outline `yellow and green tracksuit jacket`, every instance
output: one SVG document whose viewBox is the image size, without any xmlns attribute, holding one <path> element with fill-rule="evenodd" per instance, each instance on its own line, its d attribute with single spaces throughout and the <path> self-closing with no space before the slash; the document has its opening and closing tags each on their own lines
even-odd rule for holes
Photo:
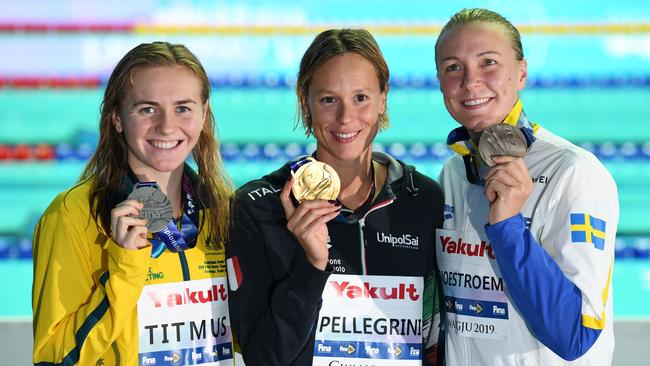
<svg viewBox="0 0 650 366">
<path fill-rule="evenodd" d="M 35 365 L 137 365 L 139 348 L 137 302 L 145 285 L 202 279 L 226 275 L 223 249 L 216 249 L 215 243 L 210 241 L 207 230 L 199 232 L 196 247 L 177 254 L 167 250 L 157 259 L 150 258 L 151 248 L 132 250 L 122 248 L 105 235 L 90 215 L 89 196 L 90 182 L 85 182 L 62 193 L 54 199 L 36 226 L 34 237 L 34 277 L 32 297 L 34 342 L 33 361 Z M 209 214 L 206 209 L 200 214 Z"/>
</svg>

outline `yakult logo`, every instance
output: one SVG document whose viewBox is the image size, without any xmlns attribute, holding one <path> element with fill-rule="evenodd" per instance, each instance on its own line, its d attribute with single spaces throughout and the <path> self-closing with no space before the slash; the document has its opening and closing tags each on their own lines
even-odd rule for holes
<svg viewBox="0 0 650 366">
<path fill-rule="evenodd" d="M 476 256 L 481 257 L 485 257 L 486 253 L 490 259 L 496 259 L 490 244 L 483 240 L 479 244 L 475 244 L 464 242 L 460 237 L 455 241 L 449 236 L 440 236 L 440 239 L 442 247 L 442 252 L 453 254 L 463 255 L 472 257 Z"/>
<path fill-rule="evenodd" d="M 338 297 L 347 297 L 351 299 L 367 299 L 400 300 L 409 299 L 416 302 L 420 297 L 414 283 L 407 284 L 401 283 L 396 287 L 371 286 L 369 282 L 364 282 L 363 287 L 359 286 L 351 285 L 349 281 L 338 282 L 336 281 L 329 281 L 335 290 Z"/>
<path fill-rule="evenodd" d="M 171 307 L 180 305 L 197 304 L 201 304 L 210 302 L 223 301 L 227 301 L 227 292 L 225 287 L 222 283 L 218 285 L 213 285 L 209 288 L 204 290 L 194 290 L 187 288 L 178 292 L 169 293 L 147 292 L 148 297 L 153 301 L 156 308 L 163 307 Z"/>
<path fill-rule="evenodd" d="M 411 236 L 411 234 L 404 234 L 400 236 L 395 236 L 388 234 L 377 232 L 377 241 L 380 243 L 390 243 L 394 247 L 406 248 L 413 249 L 418 249 L 419 245 L 419 237 L 415 236 Z"/>
</svg>

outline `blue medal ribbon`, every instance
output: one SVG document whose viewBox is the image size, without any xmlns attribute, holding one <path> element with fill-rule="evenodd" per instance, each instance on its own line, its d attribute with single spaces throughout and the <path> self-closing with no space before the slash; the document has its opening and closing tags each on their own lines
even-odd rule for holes
<svg viewBox="0 0 650 366">
<path fill-rule="evenodd" d="M 303 156 L 293 163 L 290 166 L 291 171 L 295 173 L 301 166 L 313 160 L 314 159 L 308 156 Z"/>
<path fill-rule="evenodd" d="M 151 257 L 157 258 L 167 249 L 175 253 L 191 248 L 195 247 L 198 234 L 198 217 L 196 207 L 192 195 L 192 190 L 190 182 L 186 175 L 183 175 L 182 193 L 183 203 L 183 213 L 180 222 L 180 231 L 178 228 L 178 220 L 170 220 L 166 227 L 162 231 L 152 234 L 153 238 L 149 240 L 152 244 L 152 248 Z"/>
</svg>

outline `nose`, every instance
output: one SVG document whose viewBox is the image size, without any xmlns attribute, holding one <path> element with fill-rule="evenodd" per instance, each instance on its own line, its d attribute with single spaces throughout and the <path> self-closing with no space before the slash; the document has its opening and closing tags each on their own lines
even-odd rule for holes
<svg viewBox="0 0 650 366">
<path fill-rule="evenodd" d="M 164 111 L 160 115 L 156 125 L 156 130 L 163 134 L 169 134 L 173 132 L 175 127 L 174 114 Z"/>
<path fill-rule="evenodd" d="M 462 86 L 468 89 L 478 85 L 482 82 L 482 77 L 479 71 L 473 67 L 466 67 L 463 77 Z"/>
<path fill-rule="evenodd" d="M 342 124 L 347 124 L 353 121 L 353 113 L 352 106 L 350 105 L 346 102 L 341 102 L 339 106 L 338 115 L 338 122 Z"/>
</svg>

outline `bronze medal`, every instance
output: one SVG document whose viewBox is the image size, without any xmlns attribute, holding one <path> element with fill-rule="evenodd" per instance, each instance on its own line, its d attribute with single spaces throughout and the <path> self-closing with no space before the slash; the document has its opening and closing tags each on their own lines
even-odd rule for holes
<svg viewBox="0 0 650 366">
<path fill-rule="evenodd" d="M 292 190 L 294 196 L 299 203 L 308 200 L 322 199 L 327 200 L 334 200 L 338 197 L 340 190 L 340 180 L 338 175 L 332 167 L 324 163 L 311 158 L 307 158 L 309 161 L 300 166 L 295 172 L 292 172 L 294 179 Z"/>
<path fill-rule="evenodd" d="M 526 139 L 523 133 L 517 127 L 504 123 L 500 123 L 491 126 L 483 132 L 479 140 L 478 149 L 481 157 L 486 164 L 493 167 L 495 164 L 492 159 L 493 156 L 507 156 L 522 157 L 526 154 L 527 146 Z"/>
<path fill-rule="evenodd" d="M 148 220 L 146 226 L 148 231 L 153 233 L 158 232 L 164 229 L 173 217 L 172 207 L 171 203 L 162 191 L 157 187 L 150 185 L 142 185 L 136 184 L 132 192 L 129 194 L 128 199 L 132 199 L 143 203 L 144 207 L 140 211 L 139 218 Z"/>
</svg>

